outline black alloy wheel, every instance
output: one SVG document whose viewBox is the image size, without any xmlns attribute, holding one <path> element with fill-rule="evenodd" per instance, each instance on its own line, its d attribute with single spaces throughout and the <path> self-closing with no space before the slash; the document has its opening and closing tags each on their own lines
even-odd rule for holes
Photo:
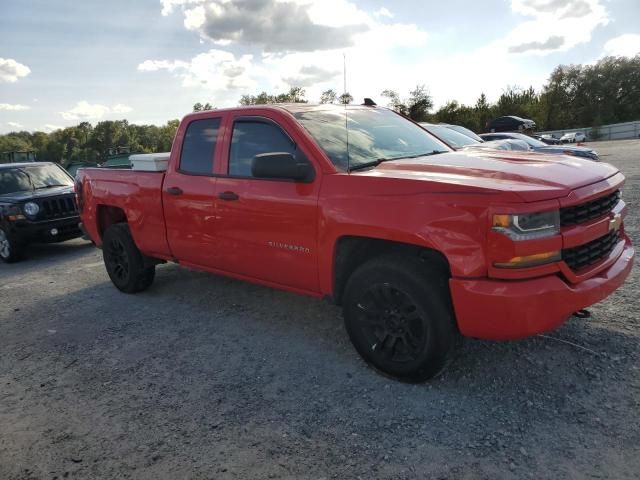
<svg viewBox="0 0 640 480">
<path fill-rule="evenodd" d="M 383 373 L 403 381 L 422 382 L 440 373 L 451 362 L 460 343 L 460 338 L 450 298 L 447 269 L 438 261 L 431 262 L 420 258 L 401 254 L 388 254 L 368 261 L 355 270 L 347 282 L 342 300 L 345 327 L 354 346 L 360 355 L 372 366 Z"/>
<path fill-rule="evenodd" d="M 103 237 L 103 258 L 107 272 L 113 284 L 120 290 L 126 293 L 135 293 L 145 290 L 152 284 L 155 277 L 155 264 L 152 259 L 145 257 L 136 246 L 130 231 L 129 226 L 125 223 L 118 223 L 108 227 Z"/>
</svg>

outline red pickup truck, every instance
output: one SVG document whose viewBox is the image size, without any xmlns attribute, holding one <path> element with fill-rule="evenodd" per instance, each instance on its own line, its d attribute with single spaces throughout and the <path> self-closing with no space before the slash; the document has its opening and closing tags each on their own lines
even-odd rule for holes
<svg viewBox="0 0 640 480">
<path fill-rule="evenodd" d="M 165 171 L 81 169 L 75 182 L 83 226 L 102 251 L 107 271 L 115 286 L 127 294 L 145 290 L 153 282 L 156 264 L 167 261 L 312 296 L 329 298 L 342 306 L 347 331 L 357 351 L 378 370 L 406 381 L 422 381 L 440 372 L 450 360 L 462 335 L 487 339 L 514 339 L 554 329 L 577 311 L 603 299 L 621 285 L 632 268 L 634 250 L 624 230 L 625 205 L 620 192 L 625 177 L 613 166 L 569 157 L 510 151 L 456 152 L 416 124 L 390 110 L 373 106 L 296 105 L 229 108 L 190 114 L 180 124 Z"/>
</svg>

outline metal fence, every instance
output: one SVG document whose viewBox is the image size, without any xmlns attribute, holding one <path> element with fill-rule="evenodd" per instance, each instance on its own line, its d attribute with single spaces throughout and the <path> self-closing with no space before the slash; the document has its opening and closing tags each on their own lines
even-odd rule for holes
<svg viewBox="0 0 640 480">
<path fill-rule="evenodd" d="M 538 134 L 549 134 L 557 138 L 559 138 L 566 133 L 580 132 L 584 133 L 587 138 L 591 140 L 612 140 L 625 139 L 640 138 L 640 120 L 636 121 L 606 125 L 598 127 L 586 128 L 579 128 L 571 129 L 536 132 Z"/>
</svg>

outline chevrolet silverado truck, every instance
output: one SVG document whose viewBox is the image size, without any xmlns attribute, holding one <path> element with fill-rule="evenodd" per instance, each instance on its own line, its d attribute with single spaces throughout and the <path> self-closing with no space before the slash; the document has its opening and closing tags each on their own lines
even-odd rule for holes
<svg viewBox="0 0 640 480">
<path fill-rule="evenodd" d="M 440 140 L 400 114 L 376 106 L 291 105 L 238 107 L 190 114 L 182 120 L 165 167 L 157 171 L 82 169 L 75 180 L 83 227 L 102 250 L 107 273 L 116 287 L 126 293 L 142 292 L 153 283 L 157 263 L 170 262 L 315 297 L 327 297 L 342 306 L 346 330 L 357 351 L 372 367 L 404 381 L 423 381 L 437 374 L 450 362 L 462 336 L 490 339 L 516 339 L 555 329 L 575 312 L 605 298 L 623 283 L 632 268 L 634 249 L 624 229 L 626 206 L 620 192 L 625 178 L 615 167 L 569 157 L 510 151 L 453 151 Z"/>
<path fill-rule="evenodd" d="M 0 259 L 8 263 L 17 261 L 22 258 L 28 244 L 33 242 L 48 243 L 65 241 L 82 235 L 79 225 L 80 221 L 74 190 L 73 180 L 62 167 L 53 163 L 32 162 L 28 163 L 0 164 Z"/>
</svg>

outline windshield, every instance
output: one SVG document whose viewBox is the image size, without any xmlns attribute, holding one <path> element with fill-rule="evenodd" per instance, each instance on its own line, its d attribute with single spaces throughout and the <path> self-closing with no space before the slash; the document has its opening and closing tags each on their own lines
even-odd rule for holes
<svg viewBox="0 0 640 480">
<path fill-rule="evenodd" d="M 392 111 L 380 108 L 330 108 L 295 112 L 294 116 L 312 136 L 334 164 L 342 170 L 352 169 L 377 160 L 389 160 L 426 155 L 436 152 L 447 152 L 449 148 L 417 125 Z M 345 112 L 348 116 L 348 123 L 345 122 Z M 345 126 L 348 125 L 348 137 Z"/>
<path fill-rule="evenodd" d="M 481 143 L 468 136 L 451 129 L 447 126 L 426 124 L 420 124 L 427 130 L 445 142 L 450 146 L 456 148 L 461 148 L 470 145 Z"/>
<path fill-rule="evenodd" d="M 35 166 L 18 167 L 6 169 L 0 169 L 0 194 L 6 194 L 60 186 L 73 186 L 73 180 L 61 168 L 56 165 L 33 165 Z"/>
</svg>

